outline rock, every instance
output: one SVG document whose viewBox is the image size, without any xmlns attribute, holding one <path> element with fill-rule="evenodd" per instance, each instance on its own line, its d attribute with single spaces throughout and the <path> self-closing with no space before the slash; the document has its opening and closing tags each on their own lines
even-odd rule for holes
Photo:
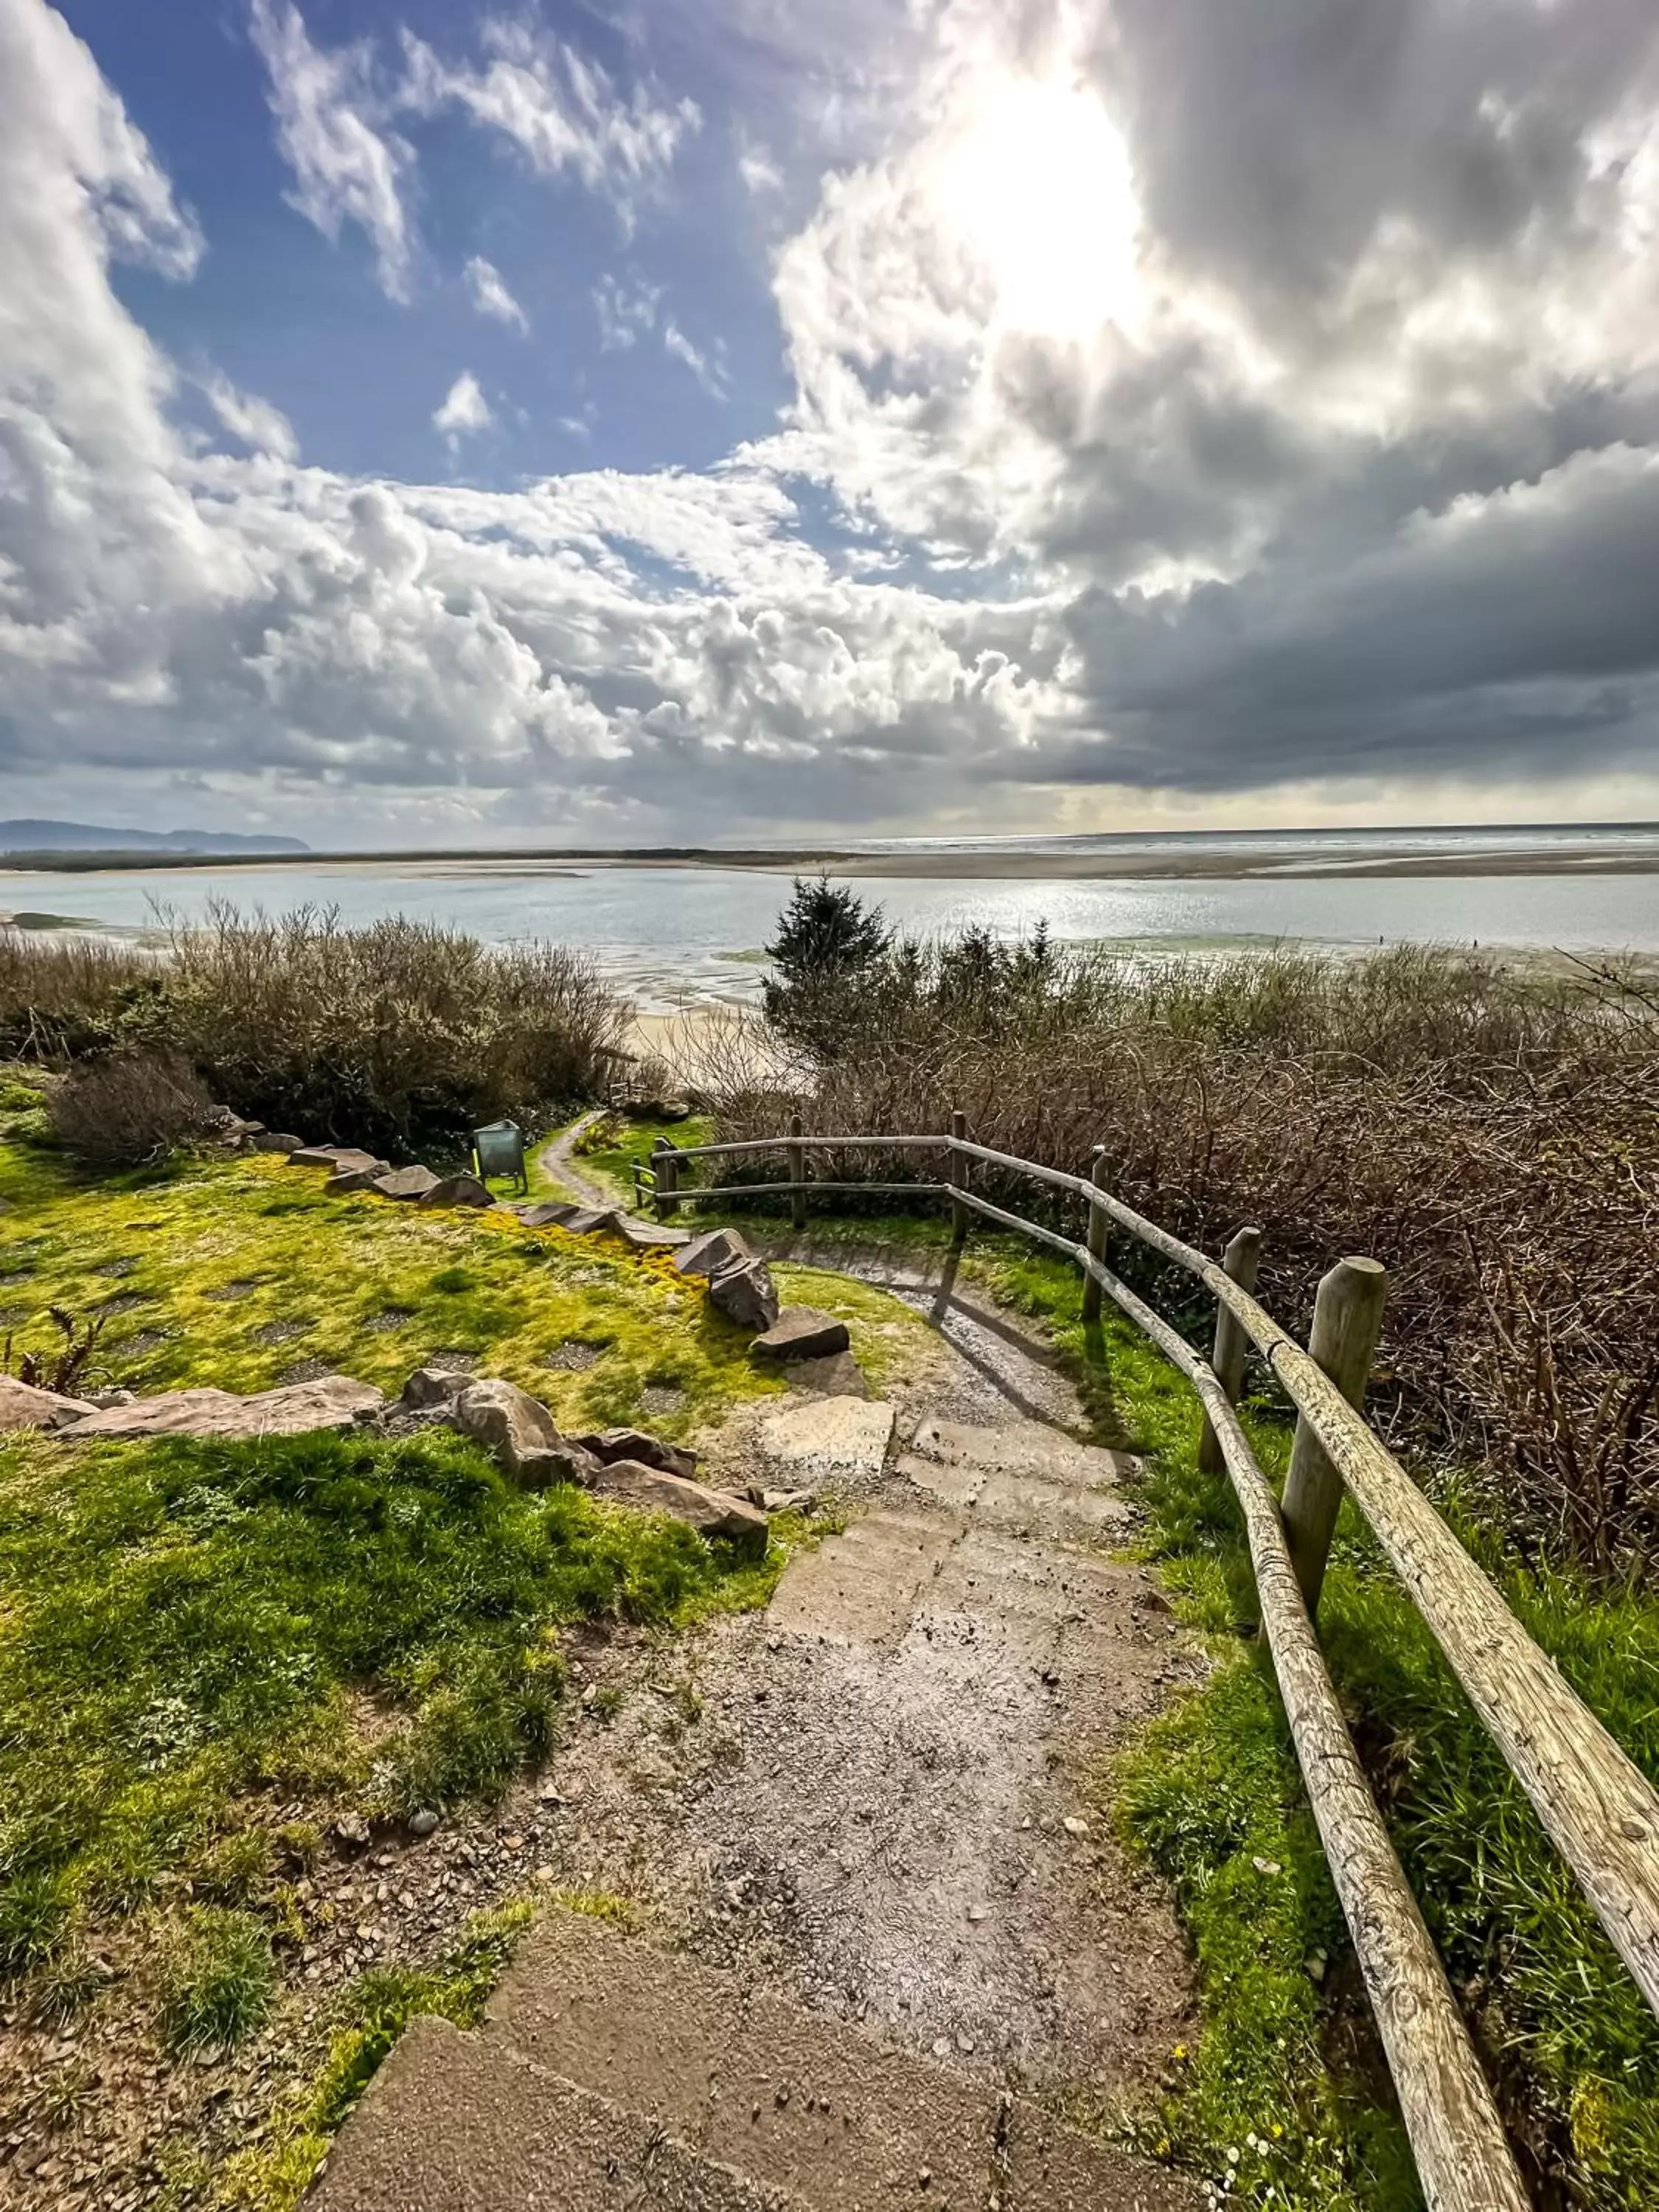
<svg viewBox="0 0 1659 2212">
<path fill-rule="evenodd" d="M 404 1384 L 398 1403 L 402 1411 L 422 1411 L 449 1405 L 474 1379 L 465 1372 L 433 1368 L 422 1368 L 413 1371 Z"/>
<path fill-rule="evenodd" d="M 503 1378 L 470 1381 L 457 1395 L 447 1419 L 454 1428 L 483 1444 L 510 1478 L 526 1489 L 540 1489 L 558 1482 L 584 1482 L 593 1474 L 597 1463 L 581 1446 L 562 1437 L 546 1406 Z"/>
<path fill-rule="evenodd" d="M 727 1539 L 750 1557 L 763 1556 L 768 1539 L 767 1517 L 745 1500 L 630 1460 L 624 1460 L 598 1467 L 591 1485 L 596 1495 L 636 1508 L 671 1514 L 704 1536 Z"/>
<path fill-rule="evenodd" d="M 823 1358 L 798 1359 L 787 1365 L 785 1376 L 792 1391 L 832 1396 L 870 1397 L 870 1385 L 850 1350 Z"/>
<path fill-rule="evenodd" d="M 708 1280 L 708 1298 L 717 1311 L 740 1327 L 753 1332 L 770 1329 L 779 1318 L 779 1300 L 764 1261 L 752 1257 L 727 1266 Z"/>
<path fill-rule="evenodd" d="M 526 1226 L 535 1228 L 549 1225 L 567 1225 L 574 1216 L 586 1210 L 574 1203 L 560 1201 L 544 1201 L 531 1205 L 516 1206 L 513 1209 Z"/>
<path fill-rule="evenodd" d="M 624 1427 L 581 1436 L 574 1441 L 602 1463 L 608 1464 L 628 1459 L 688 1480 L 694 1480 L 698 1459 L 694 1452 L 676 1447 L 637 1429 Z"/>
<path fill-rule="evenodd" d="M 739 1233 L 729 1229 L 717 1229 L 694 1237 L 680 1252 L 673 1263 L 676 1272 L 684 1275 L 711 1277 L 727 1266 L 753 1258 L 750 1249 Z"/>
<path fill-rule="evenodd" d="M 407 1824 L 410 1834 L 418 1838 L 423 1838 L 433 1833 L 440 1824 L 438 1813 L 428 1808 L 422 1808 L 411 1814 Z"/>
<path fill-rule="evenodd" d="M 324 1146 L 313 1147 L 299 1146 L 289 1154 L 289 1164 L 295 1166 L 326 1168 L 336 1172 L 369 1169 L 384 1169 L 386 1164 L 371 1153 L 356 1147 Z"/>
<path fill-rule="evenodd" d="M 305 1149 L 303 1139 L 289 1133 L 262 1130 L 252 1139 L 252 1149 L 259 1152 L 288 1154 L 291 1159 L 294 1154 Z"/>
<path fill-rule="evenodd" d="M 327 1194 L 339 1195 L 366 1190 L 374 1187 L 379 1179 L 389 1172 L 388 1163 L 371 1159 L 366 1166 L 343 1166 L 327 1178 L 322 1187 Z"/>
<path fill-rule="evenodd" d="M 785 1512 L 811 1513 L 817 1509 L 817 1494 L 811 1490 L 799 1489 L 784 1491 L 769 1488 L 758 1483 L 746 1486 L 744 1494 L 750 1501 L 770 1515 Z"/>
<path fill-rule="evenodd" d="M 36 1388 L 9 1376 L 0 1375 L 0 1431 L 28 1429 L 55 1431 L 93 1414 L 98 1409 L 94 1402 Z"/>
<path fill-rule="evenodd" d="M 335 1838 L 339 1844 L 351 1850 L 359 1850 L 367 1847 L 371 1839 L 371 1833 L 368 1824 L 360 1815 L 344 1814 L 334 1822 L 332 1831 Z"/>
<path fill-rule="evenodd" d="M 793 1306 L 782 1309 L 775 1324 L 755 1340 L 750 1349 L 757 1356 L 782 1363 L 805 1359 L 829 1358 L 850 1350 L 850 1336 L 846 1322 L 827 1313 L 809 1307 Z"/>
<path fill-rule="evenodd" d="M 392 1170 L 373 1179 L 370 1187 L 383 1197 L 401 1200 L 421 1200 L 439 1184 L 440 1178 L 424 1165 L 416 1164 Z"/>
<path fill-rule="evenodd" d="M 102 1410 L 130 1405 L 137 1401 L 137 1393 L 129 1389 L 113 1389 L 89 1394 L 88 1401 L 94 1409 Z"/>
<path fill-rule="evenodd" d="M 243 1397 L 210 1387 L 184 1389 L 93 1413 L 63 1432 L 70 1438 L 179 1434 L 239 1439 L 349 1427 L 361 1417 L 380 1410 L 384 1395 L 373 1386 L 337 1374 Z"/>
<path fill-rule="evenodd" d="M 571 1234 L 584 1235 L 603 1231 L 614 1231 L 617 1228 L 620 1218 L 618 1211 L 613 1208 L 580 1208 L 574 1212 L 564 1224 Z"/>
<path fill-rule="evenodd" d="M 659 1106 L 657 1118 L 668 1123 L 677 1123 L 690 1118 L 694 1109 L 689 1101 L 677 1098 L 662 1102 Z"/>
<path fill-rule="evenodd" d="M 488 1207 L 494 1202 L 483 1184 L 471 1174 L 460 1173 L 435 1182 L 419 1201 L 422 1205 L 436 1207 L 458 1206 Z"/>
<path fill-rule="evenodd" d="M 629 1244 L 635 1249 L 644 1249 L 687 1245 L 691 1240 L 690 1231 L 664 1224 L 655 1223 L 623 1212 L 616 1218 L 615 1229 Z"/>
</svg>

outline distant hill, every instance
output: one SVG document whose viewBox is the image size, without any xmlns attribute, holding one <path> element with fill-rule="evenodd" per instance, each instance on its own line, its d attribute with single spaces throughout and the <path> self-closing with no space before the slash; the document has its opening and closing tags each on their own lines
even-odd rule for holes
<svg viewBox="0 0 1659 2212">
<path fill-rule="evenodd" d="M 53 820 L 0 819 L 0 854 L 69 851 L 80 853 L 149 851 L 200 854 L 304 854 L 311 849 L 303 841 L 289 836 L 251 835 L 191 830 L 157 832 L 117 829 Z"/>
</svg>

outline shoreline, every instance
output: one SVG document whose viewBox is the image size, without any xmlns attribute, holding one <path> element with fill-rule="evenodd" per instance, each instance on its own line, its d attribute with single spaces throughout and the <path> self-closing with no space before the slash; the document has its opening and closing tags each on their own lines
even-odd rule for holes
<svg viewBox="0 0 1659 2212">
<path fill-rule="evenodd" d="M 1441 849 L 1332 856 L 1287 854 L 1280 845 L 1243 846 L 1227 851 L 1059 852 L 1039 848 L 954 851 L 873 852 L 824 847 L 776 850 L 671 848 L 617 851 L 464 850 L 282 855 L 0 854 L 0 887 L 7 874 L 64 877 L 224 871 L 255 876 L 297 869 L 320 874 L 397 870 L 421 877 L 456 873 L 527 879 L 578 878 L 589 872 L 642 870 L 729 872 L 791 877 L 823 871 L 847 880 L 980 881 L 1294 881 L 1392 878 L 1588 877 L 1659 874 L 1659 851 L 1611 844 L 1565 848 L 1519 845 L 1510 850 L 1449 852 Z"/>
</svg>

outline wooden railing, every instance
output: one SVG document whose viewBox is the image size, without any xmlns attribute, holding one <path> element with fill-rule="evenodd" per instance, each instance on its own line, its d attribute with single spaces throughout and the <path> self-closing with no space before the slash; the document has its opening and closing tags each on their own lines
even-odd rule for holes
<svg viewBox="0 0 1659 2212">
<path fill-rule="evenodd" d="M 815 1136 L 794 1120 L 789 1136 L 676 1148 L 662 1139 L 635 1186 L 665 1219 L 682 1204 L 788 1195 L 793 1224 L 803 1226 L 812 1194 L 885 1192 L 948 1200 L 958 1247 L 976 1217 L 1062 1254 L 1083 1271 L 1085 1321 L 1109 1298 L 1191 1381 L 1206 1416 L 1200 1451 L 1206 1464 L 1227 1473 L 1242 1509 L 1267 1635 L 1302 1773 L 1380 2030 L 1431 2212 L 1524 2212 L 1528 2199 L 1462 2015 L 1358 1759 L 1312 1626 L 1342 1491 L 1364 1515 L 1650 2007 L 1659 2014 L 1659 1795 L 1580 1699 L 1362 1415 L 1386 1291 L 1386 1272 L 1372 1259 L 1345 1258 L 1321 1282 L 1308 1348 L 1277 1324 L 1252 1295 L 1261 1232 L 1241 1229 L 1219 1264 L 1149 1220 L 1105 1188 L 1098 1158 L 1086 1179 L 970 1142 L 959 1114 L 949 1134 Z M 1213 1353 L 1207 1362 L 1108 1266 L 1112 1234 L 1125 1234 L 1195 1276 L 1218 1301 Z M 1261 1353 L 1298 1413 L 1282 1502 L 1259 1468 L 1235 1411 L 1247 1346 Z M 975 1163 L 1075 1195 L 1087 1208 L 1084 1242 L 991 1203 L 969 1181 Z M 807 1177 L 813 1151 L 944 1152 L 943 1179 L 889 1184 Z M 786 1181 L 682 1188 L 681 1163 L 781 1152 L 788 1163 Z"/>
</svg>

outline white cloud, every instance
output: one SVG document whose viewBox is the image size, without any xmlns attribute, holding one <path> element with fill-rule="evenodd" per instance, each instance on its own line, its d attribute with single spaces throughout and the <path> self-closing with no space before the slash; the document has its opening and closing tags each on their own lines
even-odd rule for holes
<svg viewBox="0 0 1659 2212">
<path fill-rule="evenodd" d="M 254 452 L 266 453 L 290 464 L 299 458 L 298 441 L 290 422 L 282 411 L 259 396 L 241 392 L 221 374 L 216 372 L 200 380 L 201 387 L 224 429 Z"/>
<path fill-rule="evenodd" d="M 327 52 L 313 45 L 295 0 L 251 0 L 250 32 L 269 73 L 269 101 L 276 121 L 279 148 L 296 177 L 290 203 L 333 242 L 346 222 L 360 226 L 373 245 L 381 287 L 393 301 L 408 299 L 415 236 L 404 198 L 413 179 L 414 150 L 387 125 L 386 99 L 375 88 L 373 48 L 367 40 Z"/>
<path fill-rule="evenodd" d="M 757 196 L 775 192 L 782 188 L 783 179 L 781 171 L 768 153 L 758 146 L 748 145 L 740 152 L 738 163 L 738 174 L 746 190 Z"/>
<path fill-rule="evenodd" d="M 663 288 L 643 283 L 624 283 L 609 270 L 604 273 L 592 295 L 600 330 L 601 350 L 620 350 L 632 347 L 641 336 L 654 329 Z"/>
<path fill-rule="evenodd" d="M 491 427 L 495 417 L 472 372 L 464 370 L 456 379 L 445 398 L 431 417 L 434 426 L 443 434 L 453 453 L 458 450 L 464 438 Z"/>
<path fill-rule="evenodd" d="M 701 114 L 691 100 L 660 104 L 641 88 L 625 99 L 604 70 L 569 46 L 524 23 L 490 19 L 483 28 L 485 60 L 479 65 L 444 59 L 412 33 L 404 33 L 405 74 L 398 100 L 410 112 L 428 114 L 457 105 L 479 125 L 501 132 L 538 173 L 554 177 L 570 171 L 590 190 L 611 197 L 626 222 L 631 221 L 635 194 L 665 173 L 684 137 L 700 127 Z"/>
<path fill-rule="evenodd" d="M 500 271 L 488 259 L 476 255 L 467 261 L 463 273 L 475 308 L 479 313 L 527 332 L 529 325 L 524 309 L 510 291 Z"/>
<path fill-rule="evenodd" d="M 703 391 L 714 398 L 723 400 L 730 396 L 730 375 L 718 353 L 713 359 L 686 337 L 676 322 L 670 319 L 664 323 L 662 334 L 665 350 L 688 368 Z"/>
</svg>

